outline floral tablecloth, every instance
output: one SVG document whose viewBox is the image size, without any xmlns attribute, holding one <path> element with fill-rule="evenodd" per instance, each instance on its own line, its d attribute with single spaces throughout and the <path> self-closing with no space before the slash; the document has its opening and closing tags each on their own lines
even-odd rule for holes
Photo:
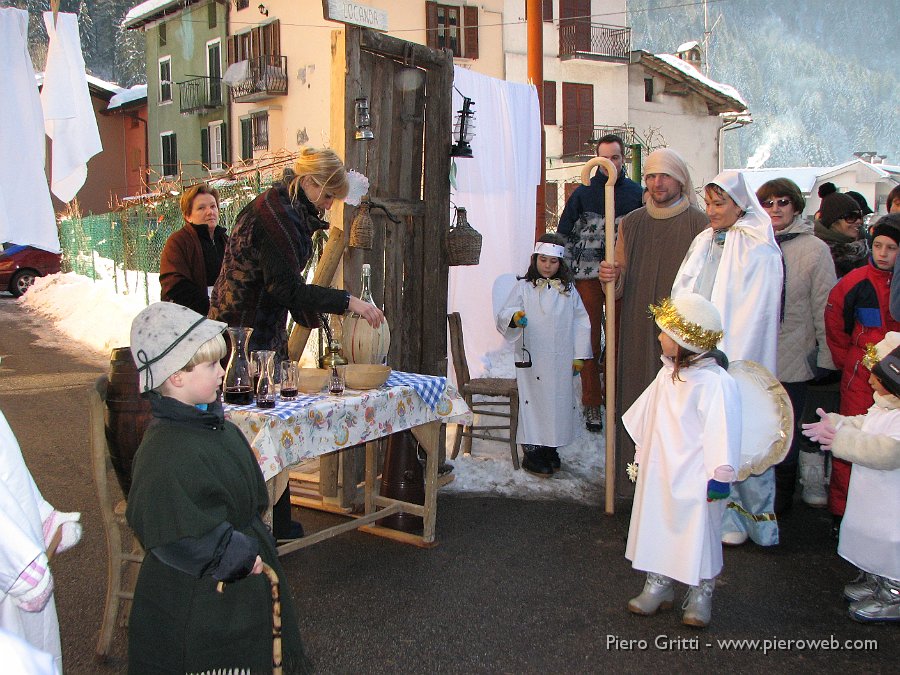
<svg viewBox="0 0 900 675">
<path fill-rule="evenodd" d="M 293 401 L 278 400 L 274 408 L 266 410 L 251 406 L 225 405 L 225 414 L 245 435 L 256 454 L 265 479 L 269 480 L 285 469 L 302 461 L 330 452 L 369 441 L 433 421 L 472 424 L 472 413 L 456 389 L 448 384 L 433 411 L 410 386 L 394 386 L 365 391 L 346 390 L 341 397 L 324 394 L 307 395 L 301 394 Z"/>
</svg>

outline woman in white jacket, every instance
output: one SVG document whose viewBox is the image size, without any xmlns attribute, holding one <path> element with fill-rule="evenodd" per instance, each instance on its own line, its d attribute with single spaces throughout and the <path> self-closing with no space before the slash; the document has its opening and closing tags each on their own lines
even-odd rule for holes
<svg viewBox="0 0 900 675">
<path fill-rule="evenodd" d="M 836 371 L 825 337 L 824 313 L 829 293 L 837 281 L 828 246 L 814 235 L 813 223 L 803 218 L 805 200 L 798 186 L 788 178 L 777 178 L 763 184 L 755 194 L 771 220 L 776 242 L 782 251 L 785 270 L 782 310 L 778 332 L 776 376 L 788 393 L 793 408 L 795 421 L 799 425 L 806 402 L 808 382 L 816 378 L 818 372 Z M 812 506 L 823 507 L 827 504 L 824 476 L 824 454 L 800 451 L 801 433 L 795 433 L 788 455 L 775 468 L 776 489 L 775 512 L 779 516 L 789 511 L 792 505 L 799 462 L 803 501 Z"/>
</svg>

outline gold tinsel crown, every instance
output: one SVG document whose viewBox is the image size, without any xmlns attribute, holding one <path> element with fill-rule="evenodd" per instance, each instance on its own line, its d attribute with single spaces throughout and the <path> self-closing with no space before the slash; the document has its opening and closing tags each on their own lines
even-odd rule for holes
<svg viewBox="0 0 900 675">
<path fill-rule="evenodd" d="M 722 330 L 709 330 L 698 324 L 690 321 L 680 314 L 670 298 L 665 298 L 657 305 L 650 305 L 649 310 L 659 326 L 664 329 L 675 333 L 685 342 L 706 351 L 714 349 L 721 340 L 724 334 Z"/>
<path fill-rule="evenodd" d="M 877 345 L 874 343 L 866 343 L 865 352 L 862 362 L 865 367 L 871 372 L 880 360 L 877 350 Z"/>
</svg>

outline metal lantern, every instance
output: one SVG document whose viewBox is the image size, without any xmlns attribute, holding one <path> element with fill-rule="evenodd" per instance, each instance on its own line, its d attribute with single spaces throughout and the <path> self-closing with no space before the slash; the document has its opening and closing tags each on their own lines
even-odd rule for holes
<svg viewBox="0 0 900 675">
<path fill-rule="evenodd" d="M 356 131 L 355 135 L 355 139 L 365 141 L 374 139 L 374 134 L 371 129 L 371 119 L 368 99 L 364 97 L 355 98 L 355 111 L 354 109 Z"/>
<path fill-rule="evenodd" d="M 474 136 L 475 122 L 474 117 L 475 113 L 473 109 L 474 101 L 467 97 L 463 96 L 463 104 L 462 109 L 458 111 L 456 121 L 454 127 L 454 138 L 455 142 L 451 149 L 451 157 L 469 158 L 473 157 L 472 150 L 470 142 Z"/>
</svg>

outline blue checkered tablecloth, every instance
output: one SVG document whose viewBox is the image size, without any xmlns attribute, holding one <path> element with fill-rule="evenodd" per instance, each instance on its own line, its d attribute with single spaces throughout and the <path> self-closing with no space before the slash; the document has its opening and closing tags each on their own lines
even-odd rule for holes
<svg viewBox="0 0 900 675">
<path fill-rule="evenodd" d="M 385 383 L 388 386 L 409 386 L 418 394 L 429 408 L 434 411 L 447 386 L 447 377 L 431 376 L 393 370 Z"/>
</svg>

